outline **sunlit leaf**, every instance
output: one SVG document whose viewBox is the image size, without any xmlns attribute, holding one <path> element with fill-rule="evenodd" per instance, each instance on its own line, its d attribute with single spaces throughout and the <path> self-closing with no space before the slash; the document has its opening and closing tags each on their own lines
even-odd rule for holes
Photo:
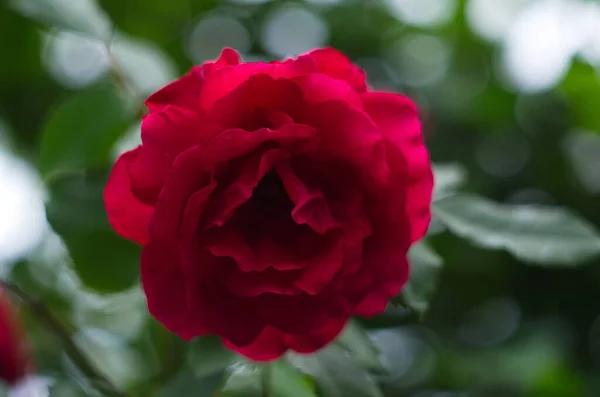
<svg viewBox="0 0 600 397">
<path fill-rule="evenodd" d="M 39 163 L 40 169 L 43 174 L 58 170 L 75 170 L 87 166 L 103 165 L 109 161 L 112 149 L 115 143 L 127 129 L 129 118 L 130 106 L 119 94 L 114 86 L 108 84 L 91 88 L 85 91 L 80 92 L 62 102 L 53 110 L 44 127 L 42 138 Z"/>
<path fill-rule="evenodd" d="M 305 373 L 315 378 L 319 391 L 319 396 L 328 397 L 382 397 L 383 395 L 377 384 L 367 371 L 361 368 L 353 361 L 349 355 L 336 345 L 332 345 L 313 354 L 309 355 L 299 355 L 291 354 L 289 358 L 293 365 Z"/>
<path fill-rule="evenodd" d="M 189 370 L 184 370 L 175 376 L 172 380 L 168 382 L 162 390 L 158 393 L 157 397 L 209 397 L 214 396 L 214 393 L 221 381 L 222 376 L 221 372 L 215 373 L 210 376 L 202 378 L 197 376 Z"/>
<path fill-rule="evenodd" d="M 600 254 L 600 236 L 595 228 L 586 221 L 568 210 L 556 207 L 525 205 L 513 205 L 499 204 L 478 196 L 468 195 L 459 195 L 445 198 L 434 204 L 434 213 L 452 232 L 469 240 L 481 247 L 506 250 L 523 261 L 547 265 L 575 265 Z"/>
<path fill-rule="evenodd" d="M 434 177 L 435 181 L 434 188 L 434 200 L 440 199 L 448 195 L 453 193 L 465 183 L 467 178 L 467 170 L 462 166 L 455 163 L 449 164 L 434 164 Z"/>
<path fill-rule="evenodd" d="M 237 361 L 238 357 L 231 351 L 225 348 L 218 337 L 211 335 L 196 338 L 191 344 L 188 353 L 188 361 L 189 365 L 196 377 L 203 378 L 214 374 L 225 369 L 230 365 Z"/>
<path fill-rule="evenodd" d="M 218 396 L 225 397 L 261 397 L 265 396 L 274 397 L 317 397 L 311 384 L 298 372 L 287 364 L 282 361 L 265 364 L 239 363 L 232 367 L 229 375 Z"/>
<path fill-rule="evenodd" d="M 9 5 L 16 10 L 25 16 L 38 21 L 52 28 L 64 29 L 82 33 L 104 40 L 109 40 L 113 29 L 112 24 L 106 13 L 100 8 L 95 0 L 10 0 Z"/>
<path fill-rule="evenodd" d="M 410 248 L 409 256 L 411 267 L 410 278 L 408 283 L 403 287 L 402 294 L 403 302 L 407 305 L 421 314 L 426 312 L 437 285 L 438 275 L 444 260 L 431 248 L 425 242 L 421 242 Z"/>
<path fill-rule="evenodd" d="M 379 357 L 380 353 L 360 324 L 351 320 L 337 340 L 337 343 L 352 356 L 356 363 L 367 369 L 379 372 L 383 372 L 384 370 Z"/>
<path fill-rule="evenodd" d="M 117 236 L 109 226 L 102 199 L 102 194 L 106 179 L 106 173 L 102 172 L 66 173 L 49 180 L 48 187 L 50 196 L 46 206 L 46 213 L 52 227 L 63 239 L 68 249 L 77 273 L 86 286 L 102 292 L 113 292 L 129 289 L 138 279 L 138 265 L 140 250 L 138 246 Z"/>
</svg>

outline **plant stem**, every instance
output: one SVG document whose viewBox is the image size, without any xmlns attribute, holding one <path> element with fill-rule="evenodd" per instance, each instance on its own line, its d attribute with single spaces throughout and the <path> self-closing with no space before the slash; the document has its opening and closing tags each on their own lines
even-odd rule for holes
<svg viewBox="0 0 600 397">
<path fill-rule="evenodd" d="M 45 303 L 40 300 L 33 297 L 15 285 L 4 280 L 0 280 L 0 287 L 11 293 L 21 301 L 38 320 L 44 323 L 47 327 L 57 338 L 61 340 L 68 355 L 85 375 L 91 380 L 93 385 L 100 391 L 105 394 L 112 397 L 125 397 L 125 394 L 119 391 L 106 376 L 93 365 L 72 339 L 71 334 L 50 310 Z"/>
</svg>

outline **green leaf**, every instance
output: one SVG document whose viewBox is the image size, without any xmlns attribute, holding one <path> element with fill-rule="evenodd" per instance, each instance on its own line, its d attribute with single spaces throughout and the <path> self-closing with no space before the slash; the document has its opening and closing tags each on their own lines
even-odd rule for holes
<svg viewBox="0 0 600 397">
<path fill-rule="evenodd" d="M 208 377 L 203 378 L 197 376 L 189 370 L 184 370 L 166 384 L 156 397 L 210 397 L 214 395 L 214 393 L 222 379 L 222 372 L 215 373 Z"/>
<path fill-rule="evenodd" d="M 274 397 L 316 397 L 312 384 L 305 379 L 301 374 L 287 364 L 281 361 L 265 364 L 239 363 L 233 366 L 227 379 L 219 395 L 221 397 L 261 397 L 265 396 Z"/>
<path fill-rule="evenodd" d="M 140 250 L 138 246 L 117 236 L 108 223 L 102 199 L 102 194 L 106 179 L 106 172 L 64 173 L 49 181 L 48 186 L 50 196 L 46 206 L 47 217 L 52 227 L 63 239 L 68 249 L 76 271 L 81 279 L 88 287 L 103 292 L 114 292 L 124 290 L 132 286 L 138 279 L 138 266 Z"/>
<path fill-rule="evenodd" d="M 238 357 L 231 351 L 225 348 L 218 337 L 211 335 L 196 338 L 191 344 L 188 354 L 188 364 L 196 376 L 201 378 L 212 375 L 227 368 L 229 366 L 238 361 Z"/>
<path fill-rule="evenodd" d="M 73 381 L 63 380 L 56 380 L 50 388 L 49 395 L 51 397 L 86 397 L 91 395 L 85 392 L 82 388 Z"/>
<path fill-rule="evenodd" d="M 363 369 L 354 363 L 350 356 L 339 347 L 334 344 L 311 355 L 304 355 L 290 354 L 289 359 L 295 366 L 310 376 L 314 377 L 319 387 L 319 396 L 328 397 L 383 397 L 382 393 L 374 379 Z"/>
<path fill-rule="evenodd" d="M 424 242 L 420 242 L 412 247 L 409 252 L 409 256 L 411 267 L 411 272 L 409 281 L 404 287 L 401 294 L 404 303 L 422 315 L 428 310 L 430 301 L 435 291 L 440 270 L 444 260 L 432 249 Z"/>
<path fill-rule="evenodd" d="M 64 29 L 86 34 L 99 39 L 106 41 L 110 38 L 113 29 L 112 24 L 107 15 L 98 5 L 96 1 L 90 0 L 9 0 L 9 6 L 28 18 L 33 19 L 52 28 Z"/>
<path fill-rule="evenodd" d="M 44 127 L 41 144 L 39 164 L 42 174 L 47 174 L 52 171 L 63 170 L 74 170 L 89 166 L 95 166 L 107 164 L 114 144 L 127 129 L 131 107 L 118 93 L 116 87 L 109 85 L 100 85 L 78 93 L 68 98 L 59 104 L 50 115 Z"/>
<path fill-rule="evenodd" d="M 351 355 L 352 358 L 363 368 L 374 371 L 383 373 L 385 371 L 380 360 L 380 353 L 379 351 L 360 324 L 356 320 L 351 320 L 337 340 L 338 345 Z"/>
<path fill-rule="evenodd" d="M 600 236 L 593 226 L 570 211 L 562 208 L 544 206 L 499 204 L 478 196 L 468 195 L 459 195 L 442 199 L 434 204 L 434 215 L 454 233 L 471 241 L 481 247 L 506 250 L 525 262 L 536 263 L 544 265 L 573 266 L 600 254 Z"/>
<path fill-rule="evenodd" d="M 462 165 L 454 163 L 449 164 L 434 164 L 433 168 L 435 181 L 434 186 L 434 200 L 438 200 L 453 193 L 461 187 L 466 182 L 467 176 L 467 171 Z"/>
</svg>

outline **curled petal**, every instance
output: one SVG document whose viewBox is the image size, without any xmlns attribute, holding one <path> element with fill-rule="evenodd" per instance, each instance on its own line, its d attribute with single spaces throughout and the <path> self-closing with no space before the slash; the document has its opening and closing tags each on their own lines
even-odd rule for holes
<svg viewBox="0 0 600 397">
<path fill-rule="evenodd" d="M 150 219 L 152 215 L 153 207 L 136 198 L 131 189 L 131 182 L 129 174 L 129 169 L 138 156 L 140 148 L 125 153 L 119 157 L 112 170 L 104 191 L 104 200 L 109 222 L 115 231 L 124 238 L 130 239 L 142 245 L 149 241 L 148 232 Z"/>
</svg>

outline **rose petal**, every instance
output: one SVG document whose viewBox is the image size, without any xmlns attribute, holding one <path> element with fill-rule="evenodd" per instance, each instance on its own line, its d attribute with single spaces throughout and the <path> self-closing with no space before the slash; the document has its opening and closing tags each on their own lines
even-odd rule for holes
<svg viewBox="0 0 600 397">
<path fill-rule="evenodd" d="M 287 345 L 283 341 L 283 334 L 282 332 L 271 327 L 265 327 L 255 340 L 243 347 L 239 347 L 233 344 L 226 339 L 223 340 L 224 345 L 230 349 L 254 361 L 269 361 L 277 359 L 283 355 L 288 349 Z"/>
<path fill-rule="evenodd" d="M 344 317 L 340 318 L 335 318 L 331 319 L 322 327 L 303 334 L 286 334 L 284 337 L 285 344 L 291 349 L 300 353 L 312 353 L 322 348 L 331 342 L 341 333 L 349 319 L 348 317 Z"/>
<path fill-rule="evenodd" d="M 365 74 L 361 69 L 353 65 L 347 57 L 342 53 L 332 48 L 322 48 L 310 52 L 306 55 L 311 57 L 316 62 L 318 70 L 334 78 L 346 81 L 350 86 L 358 92 L 362 92 L 366 90 Z"/>
<path fill-rule="evenodd" d="M 185 206 L 190 196 L 204 187 L 209 186 L 211 182 L 210 174 L 202 169 L 200 165 L 200 160 L 204 152 L 204 148 L 200 146 L 195 146 L 187 150 L 178 156 L 174 162 L 171 170 L 163 188 L 158 198 L 149 228 L 149 234 L 153 240 L 157 240 L 178 241 L 181 235 L 182 216 L 184 212 Z"/>
<path fill-rule="evenodd" d="M 214 205 L 208 210 L 208 216 L 204 222 L 204 230 L 217 226 L 223 226 L 232 216 L 236 208 L 250 199 L 260 180 L 277 164 L 290 158 L 289 152 L 282 149 L 271 149 L 261 153 L 257 153 L 246 160 L 242 166 L 243 168 L 239 177 L 221 192 L 217 194 L 212 202 Z"/>
<path fill-rule="evenodd" d="M 428 152 L 424 144 L 416 107 L 412 101 L 405 97 L 399 95 L 386 93 L 365 93 L 362 98 L 366 110 L 379 127 L 384 138 L 395 146 L 405 160 L 406 164 L 403 170 L 396 170 L 405 174 L 404 184 L 406 191 L 406 200 L 404 210 L 408 217 L 412 228 L 411 237 L 412 241 L 416 241 L 423 237 L 428 228 L 431 217 L 430 206 L 433 187 L 433 174 Z M 394 155 L 389 160 L 394 161 Z"/>
<path fill-rule="evenodd" d="M 323 194 L 315 189 L 309 189 L 298 177 L 289 165 L 285 164 L 280 164 L 276 169 L 290 198 L 295 205 L 291 215 L 295 222 L 299 224 L 308 224 L 315 232 L 323 234 L 332 229 L 338 228 L 339 225 L 331 214 L 328 204 Z"/>
<path fill-rule="evenodd" d="M 366 114 L 350 107 L 347 103 L 339 101 L 330 101 L 307 107 L 302 115 L 296 121 L 312 126 L 317 129 L 321 144 L 320 157 L 327 159 L 343 159 L 351 164 L 357 172 L 361 172 L 359 176 L 364 184 L 383 183 L 389 181 L 390 174 L 381 135 L 377 126 Z"/>
<path fill-rule="evenodd" d="M 199 66 L 194 66 L 187 74 L 164 87 L 153 94 L 146 99 L 145 104 L 150 113 L 162 110 L 166 106 L 176 106 L 191 109 L 198 109 L 198 99 L 204 79 L 204 73 L 203 68 Z"/>
<path fill-rule="evenodd" d="M 134 241 L 142 245 L 148 242 L 148 232 L 150 220 L 153 212 L 152 206 L 144 203 L 134 196 L 131 189 L 131 181 L 129 175 L 129 168 L 135 161 L 139 153 L 140 147 L 121 155 L 115 164 L 111 172 L 103 194 L 105 206 L 108 216 L 109 223 L 116 232 L 123 237 Z"/>
<path fill-rule="evenodd" d="M 224 67 L 238 65 L 241 61 L 239 54 L 230 48 L 225 48 L 218 59 L 214 62 L 208 62 L 200 66 L 193 67 L 186 75 L 164 87 L 149 97 L 145 103 L 150 112 L 161 111 L 165 106 L 169 105 L 196 110 L 200 110 L 199 103 L 199 99 L 200 93 L 203 88 L 203 84 L 206 76 Z"/>
<path fill-rule="evenodd" d="M 308 103 L 315 104 L 332 100 L 339 100 L 347 103 L 358 109 L 362 109 L 362 102 L 360 97 L 352 87 L 344 80 L 340 80 L 323 73 L 312 73 L 307 75 L 301 76 L 293 79 L 302 90 L 305 99 Z"/>
<path fill-rule="evenodd" d="M 191 313 L 188 307 L 186 289 L 186 276 L 181 269 L 179 250 L 177 246 L 170 245 L 162 241 L 152 241 L 143 248 L 141 258 L 141 275 L 142 285 L 146 295 L 149 312 L 157 319 L 164 324 L 166 328 L 187 340 L 209 332 L 201 322 L 199 318 Z"/>
</svg>

